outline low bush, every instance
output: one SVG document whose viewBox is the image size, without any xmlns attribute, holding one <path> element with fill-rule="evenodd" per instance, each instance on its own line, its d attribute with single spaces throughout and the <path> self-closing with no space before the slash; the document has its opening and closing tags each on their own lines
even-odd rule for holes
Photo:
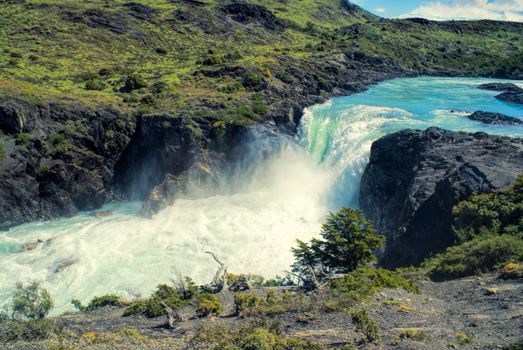
<svg viewBox="0 0 523 350">
<path fill-rule="evenodd" d="M 510 262 L 501 268 L 501 271 L 500 278 L 505 279 L 516 279 L 523 278 L 523 263 Z"/>
<path fill-rule="evenodd" d="M 279 71 L 281 72 L 277 72 L 275 76 L 280 80 L 285 83 L 290 84 L 294 81 L 292 76 L 286 72 L 284 71 Z"/>
<path fill-rule="evenodd" d="M 377 342 L 380 338 L 380 334 L 378 326 L 375 322 L 370 316 L 367 310 L 364 309 L 351 313 L 352 321 L 356 328 L 356 330 L 364 334 L 366 338 L 367 342 Z"/>
<path fill-rule="evenodd" d="M 19 282 L 16 285 L 15 291 L 12 298 L 12 313 L 14 317 L 19 317 L 19 318 L 36 320 L 45 318 L 53 307 L 53 302 L 50 294 L 37 280 L 25 285 Z"/>
<path fill-rule="evenodd" d="M 462 243 L 479 236 L 502 234 L 509 234 L 516 235 L 523 232 L 523 175 L 518 177 L 514 186 L 505 192 L 498 192 L 487 194 L 474 194 L 469 200 L 460 202 L 453 208 L 454 222 L 454 228 L 459 242 Z"/>
<path fill-rule="evenodd" d="M 120 306 L 122 305 L 121 298 L 120 296 L 113 294 L 106 294 L 108 295 L 99 296 L 93 298 L 89 303 L 85 309 L 85 311 L 91 311 L 107 306 Z"/>
<path fill-rule="evenodd" d="M 90 80 L 85 83 L 85 89 L 87 90 L 100 91 L 105 89 L 106 87 L 105 83 L 99 80 Z"/>
<path fill-rule="evenodd" d="M 206 294 L 201 296 L 199 302 L 198 300 L 197 306 L 196 313 L 198 317 L 206 317 L 214 315 L 219 316 L 222 310 L 222 305 L 220 301 L 216 295 L 210 294 Z"/>
<path fill-rule="evenodd" d="M 129 316 L 137 314 L 143 314 L 148 317 L 152 318 L 161 316 L 166 314 L 164 307 L 160 304 L 163 302 L 170 307 L 174 309 L 190 304 L 192 299 L 198 296 L 198 291 L 190 279 L 186 279 L 183 283 L 184 287 L 179 286 L 175 287 L 164 284 L 160 284 L 150 298 L 136 301 L 129 305 L 124 312 L 123 316 Z"/>
<path fill-rule="evenodd" d="M 29 142 L 31 140 L 32 136 L 30 133 L 19 133 L 16 138 L 16 144 L 20 146 L 26 146 Z"/>
<path fill-rule="evenodd" d="M 497 267 L 510 261 L 523 261 L 523 239 L 509 235 L 503 235 L 484 238 L 478 238 L 458 246 L 450 247 L 443 253 L 425 264 L 429 269 L 429 275 L 434 279 L 447 279 L 464 277 L 482 273 L 494 271 Z"/>
<path fill-rule="evenodd" d="M 237 284 L 243 284 L 248 283 L 250 286 L 255 288 L 260 287 L 264 285 L 264 277 L 260 275 L 252 274 L 236 274 L 228 273 L 227 276 L 227 284 L 230 286 Z M 217 123 L 219 122 L 214 122 Z M 214 123 L 213 126 L 215 125 Z"/>
<path fill-rule="evenodd" d="M 43 340 L 53 338 L 63 332 L 64 328 L 60 322 L 54 320 L 44 319 L 29 320 L 9 319 L 0 320 L 0 343 L 6 343 L 22 341 L 26 341 L 26 342 Z"/>
<path fill-rule="evenodd" d="M 234 298 L 235 314 L 240 317 L 245 317 L 249 315 L 249 309 L 255 307 L 262 303 L 262 299 L 256 295 L 252 293 L 235 293 Z"/>
<path fill-rule="evenodd" d="M 127 93 L 147 87 L 147 83 L 144 78 L 140 75 L 136 74 L 129 74 L 131 75 L 127 75 L 124 79 L 124 84 L 121 89 L 122 92 L 126 92 Z"/>
<path fill-rule="evenodd" d="M 343 278 L 331 281 L 331 293 L 335 296 L 339 296 L 356 301 L 360 301 L 371 297 L 376 292 L 388 288 L 396 289 L 400 288 L 409 292 L 418 293 L 420 292 L 418 287 L 414 285 L 412 280 L 409 280 L 403 277 L 398 273 L 393 271 L 380 268 L 368 268 L 366 267 L 353 271 Z"/>
<path fill-rule="evenodd" d="M 201 327 L 191 342 L 194 348 L 206 348 L 236 350 L 319 350 L 323 348 L 317 344 L 286 336 L 283 332 L 281 325 L 277 322 L 263 321 L 259 320 L 237 327 Z"/>
<path fill-rule="evenodd" d="M 430 336 L 428 335 L 424 332 L 420 330 L 412 329 L 405 329 L 400 332 L 399 337 L 401 339 L 410 339 L 415 341 L 424 342 L 430 340 Z"/>
</svg>

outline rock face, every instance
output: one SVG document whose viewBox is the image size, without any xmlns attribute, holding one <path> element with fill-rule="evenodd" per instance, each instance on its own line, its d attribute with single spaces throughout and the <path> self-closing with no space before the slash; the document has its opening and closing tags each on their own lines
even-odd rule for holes
<svg viewBox="0 0 523 350">
<path fill-rule="evenodd" d="M 518 125 L 523 124 L 523 119 L 508 116 L 498 113 L 486 112 L 482 111 L 478 111 L 466 117 L 472 120 L 481 122 L 485 124 L 511 125 Z"/>
<path fill-rule="evenodd" d="M 484 84 L 479 86 L 478 88 L 486 90 L 495 91 L 504 91 L 495 97 L 500 100 L 511 103 L 518 104 L 523 104 L 523 89 L 516 85 L 511 83 L 490 83 Z"/>
<path fill-rule="evenodd" d="M 125 199 L 145 200 L 142 212 L 144 216 L 150 216 L 174 202 L 177 195 L 198 190 L 204 192 L 215 187 L 217 181 L 216 176 L 218 171 L 230 163 L 234 163 L 234 158 L 241 154 L 239 146 L 243 139 L 246 127 L 237 125 L 226 125 L 211 119 L 202 119 L 198 121 L 180 117 L 176 118 L 169 116 L 153 115 L 139 118 L 136 133 L 126 150 L 122 154 L 115 168 L 115 190 Z"/>
<path fill-rule="evenodd" d="M 455 238 L 452 229 L 452 208 L 458 202 L 467 198 L 473 193 L 482 193 L 506 189 L 514 183 L 517 176 L 523 172 L 523 140 L 488 135 L 484 133 L 471 134 L 460 132 L 453 132 L 437 128 L 430 128 L 424 131 L 408 129 L 388 135 L 373 143 L 369 162 L 362 177 L 360 193 L 360 206 L 366 216 L 376 224 L 377 228 L 387 236 L 387 247 L 382 259 L 383 264 L 389 266 L 398 266 L 419 263 L 422 259 L 451 245 Z"/>
<path fill-rule="evenodd" d="M 122 151 L 127 145 L 134 130 L 133 118 L 110 108 L 89 109 L 85 107 L 54 104 L 33 105 L 16 99 L 0 99 L 0 128 L 4 134 L 2 141 L 5 152 L 0 160 L 0 229 L 29 221 L 74 215 L 77 211 L 95 209 L 114 198 L 111 188 L 113 175 L 113 167 Z"/>
</svg>

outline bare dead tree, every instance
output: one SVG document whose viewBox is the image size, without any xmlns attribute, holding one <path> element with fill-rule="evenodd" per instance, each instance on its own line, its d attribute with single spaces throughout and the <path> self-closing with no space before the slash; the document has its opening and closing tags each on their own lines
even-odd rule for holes
<svg viewBox="0 0 523 350">
<path fill-rule="evenodd" d="M 219 266 L 218 270 L 215 275 L 211 284 L 210 285 L 211 288 L 215 290 L 216 294 L 222 291 L 228 290 L 227 275 L 227 269 L 228 267 L 222 262 L 218 258 L 213 252 L 208 251 L 204 253 L 206 253 L 212 256 L 214 260 L 218 263 Z"/>
<path fill-rule="evenodd" d="M 167 305 L 166 303 L 162 301 L 161 304 L 165 311 L 166 311 L 166 316 L 167 314 L 169 328 L 174 329 L 177 322 L 181 322 L 182 318 L 180 314 Z"/>
</svg>

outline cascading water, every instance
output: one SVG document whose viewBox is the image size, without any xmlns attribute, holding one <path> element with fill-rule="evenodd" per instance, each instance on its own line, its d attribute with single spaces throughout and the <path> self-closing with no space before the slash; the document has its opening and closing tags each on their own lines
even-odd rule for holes
<svg viewBox="0 0 523 350">
<path fill-rule="evenodd" d="M 523 108 L 493 99 L 495 93 L 475 88 L 486 80 L 481 79 L 415 78 L 394 80 L 380 84 L 361 94 L 333 99 L 328 103 L 306 109 L 296 141 L 273 133 L 269 129 L 255 128 L 244 160 L 233 173 L 223 178 L 223 186 L 213 195 L 182 198 L 149 220 L 135 216 L 141 203 L 113 204 L 103 208 L 115 212 L 111 217 L 96 218 L 84 213 L 68 219 L 22 225 L 0 234 L 0 305 L 6 303 L 15 282 L 36 279 L 43 281 L 55 298 L 55 314 L 67 310 L 71 299 L 76 298 L 86 301 L 96 295 L 116 293 L 131 297 L 146 296 L 158 283 L 168 281 L 173 269 L 193 277 L 198 282 L 209 282 L 215 271 L 214 262 L 203 253 L 207 250 L 215 251 L 229 265 L 230 271 L 258 273 L 269 277 L 281 273 L 292 261 L 291 249 L 296 238 L 309 239 L 317 232 L 327 212 L 344 205 L 357 206 L 359 183 L 373 141 L 388 133 L 405 128 L 424 128 L 434 125 L 453 130 L 475 131 L 523 137 L 523 127 L 486 125 L 466 119 L 464 111 L 494 111 L 514 116 L 523 116 Z M 39 241 L 31 250 L 24 250 L 22 245 Z"/>
</svg>

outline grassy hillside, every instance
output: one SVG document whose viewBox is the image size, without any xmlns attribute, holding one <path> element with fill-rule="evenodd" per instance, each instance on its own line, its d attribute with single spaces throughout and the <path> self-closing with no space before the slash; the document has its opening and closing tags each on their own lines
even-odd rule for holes
<svg viewBox="0 0 523 350">
<path fill-rule="evenodd" d="M 220 117 L 239 121 L 255 119 L 267 112 L 269 90 L 285 92 L 302 82 L 295 70 L 310 72 L 310 64 L 324 62 L 325 76 L 315 77 L 320 89 L 331 94 L 332 87 L 327 86 L 329 62 L 335 55 L 345 54 L 356 63 L 363 57 L 378 56 L 390 65 L 417 72 L 427 70 L 452 70 L 468 74 L 490 75 L 498 71 L 500 76 L 520 77 L 522 73 L 517 70 L 523 48 L 523 33 L 521 25 L 490 22 L 436 24 L 423 21 L 393 20 L 380 19 L 354 5 L 337 0 L 287 0 L 283 1 L 253 0 L 248 3 L 264 6 L 235 9 L 227 0 L 142 0 L 130 3 L 118 0 L 80 2 L 71 0 L 4 1 L 0 13 L 0 82 L 3 94 L 38 101 L 51 99 L 89 104 L 110 104 L 129 111 L 158 112 L 173 112 L 177 114 L 200 115 L 204 106 Z"/>
</svg>

